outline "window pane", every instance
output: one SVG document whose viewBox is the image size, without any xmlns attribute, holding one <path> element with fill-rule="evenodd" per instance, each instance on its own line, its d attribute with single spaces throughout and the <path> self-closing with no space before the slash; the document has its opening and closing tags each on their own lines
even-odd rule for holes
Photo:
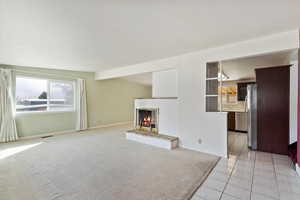
<svg viewBox="0 0 300 200">
<path fill-rule="evenodd" d="M 16 80 L 16 109 L 18 112 L 27 111 L 43 111 L 47 110 L 47 80 L 30 78 L 17 77 Z"/>
<path fill-rule="evenodd" d="M 64 111 L 73 110 L 74 106 L 74 99 L 73 84 L 74 83 L 70 82 L 50 81 L 50 87 L 49 106 L 49 110 L 54 111 Z"/>
</svg>

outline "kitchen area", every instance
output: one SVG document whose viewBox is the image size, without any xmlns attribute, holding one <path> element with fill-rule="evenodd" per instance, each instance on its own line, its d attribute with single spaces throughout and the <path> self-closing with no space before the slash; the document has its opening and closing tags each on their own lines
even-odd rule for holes
<svg viewBox="0 0 300 200">
<path fill-rule="evenodd" d="M 253 135 L 253 132 L 256 125 L 256 119 L 250 119 L 254 117 L 253 113 L 254 111 L 253 107 L 255 106 L 256 102 L 253 102 L 254 99 L 249 98 L 254 94 L 253 88 L 257 87 L 254 80 L 242 81 L 224 81 L 222 87 L 219 92 L 220 96 L 220 101 L 221 99 L 220 105 L 223 112 L 228 112 L 228 118 L 227 125 L 228 131 L 232 134 L 238 135 L 244 138 L 247 138 L 247 147 L 255 149 L 256 147 L 256 141 L 250 142 L 252 136 L 247 132 L 251 131 Z"/>
<path fill-rule="evenodd" d="M 233 131 L 245 133 L 247 133 L 248 129 L 248 124 L 247 115 L 249 107 L 247 106 L 248 98 L 247 100 L 248 94 L 247 96 L 248 90 L 248 86 L 255 85 L 255 80 L 251 80 L 253 81 L 246 81 L 241 82 L 237 81 L 233 81 L 223 82 L 223 85 L 221 93 L 222 107 L 222 111 L 227 112 L 228 112 L 228 130 Z"/>
<path fill-rule="evenodd" d="M 291 72 L 295 71 L 297 65 L 289 65 L 294 58 L 295 52 L 279 52 L 271 54 L 223 61 L 218 63 L 218 76 L 217 80 L 207 77 L 207 83 L 216 83 L 217 95 L 213 95 L 209 93 L 206 97 L 209 104 L 206 111 L 211 111 L 227 112 L 228 151 L 231 155 L 238 151 L 237 148 L 250 149 L 287 155 L 289 144 L 293 144 L 296 141 L 295 130 L 296 125 L 290 123 L 289 118 L 297 113 L 293 107 L 297 106 L 297 102 L 289 93 L 290 84 L 296 84 L 297 80 L 293 76 L 289 77 Z"/>
</svg>

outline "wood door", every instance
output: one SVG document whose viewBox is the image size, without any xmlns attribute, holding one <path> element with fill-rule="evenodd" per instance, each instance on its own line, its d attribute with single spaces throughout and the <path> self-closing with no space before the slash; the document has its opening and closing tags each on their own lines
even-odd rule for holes
<svg viewBox="0 0 300 200">
<path fill-rule="evenodd" d="M 289 83 L 290 77 L 289 66 L 281 66 L 279 67 L 274 67 L 268 68 L 256 69 L 257 91 L 257 107 L 258 145 L 258 150 L 272 153 L 283 154 L 288 154 L 289 134 L 289 101 L 290 87 Z"/>
</svg>

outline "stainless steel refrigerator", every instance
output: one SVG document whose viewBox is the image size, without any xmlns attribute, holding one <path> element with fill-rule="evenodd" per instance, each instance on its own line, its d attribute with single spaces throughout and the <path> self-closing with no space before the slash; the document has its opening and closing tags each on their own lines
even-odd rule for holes
<svg viewBox="0 0 300 200">
<path fill-rule="evenodd" d="M 247 116 L 248 124 L 248 147 L 254 150 L 258 149 L 257 148 L 257 85 L 255 84 L 249 84 L 247 87 L 247 112 L 248 118 Z"/>
</svg>

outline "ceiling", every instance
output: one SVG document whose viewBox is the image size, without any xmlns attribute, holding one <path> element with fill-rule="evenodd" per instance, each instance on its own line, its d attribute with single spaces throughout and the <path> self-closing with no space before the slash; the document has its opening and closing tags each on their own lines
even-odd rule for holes
<svg viewBox="0 0 300 200">
<path fill-rule="evenodd" d="M 277 66 L 281 65 L 290 64 L 290 62 L 298 60 L 297 59 L 297 51 L 295 50 L 293 51 L 287 51 L 270 54 L 263 55 L 251 57 L 236 59 L 222 62 L 222 69 L 225 74 L 229 77 L 228 81 L 233 80 L 244 80 L 255 79 L 255 69 L 258 68 Z"/>
<path fill-rule="evenodd" d="M 169 57 L 210 47 L 214 47 L 230 43 L 254 38 L 275 33 L 296 29 L 300 26 L 300 0 L 253 0 L 249 1 L 231 0 L 222 1 L 216 0 L 154 0 L 150 1 L 142 0 L 62 0 L 0 0 L 0 63 L 17 65 L 52 68 L 86 71 L 101 71 L 118 67 Z"/>
<path fill-rule="evenodd" d="M 133 75 L 121 78 L 127 80 L 128 80 L 128 81 L 136 83 L 141 84 L 148 86 L 152 86 L 152 73 L 145 73 L 143 74 Z"/>
</svg>

